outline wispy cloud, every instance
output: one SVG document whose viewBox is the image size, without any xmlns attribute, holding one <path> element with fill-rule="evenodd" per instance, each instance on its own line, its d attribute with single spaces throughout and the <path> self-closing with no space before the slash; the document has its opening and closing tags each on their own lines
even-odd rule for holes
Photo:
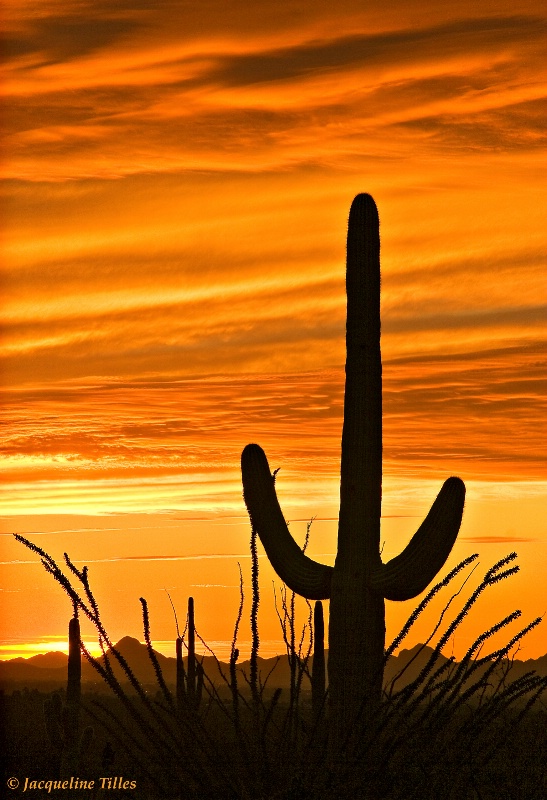
<svg viewBox="0 0 547 800">
<path fill-rule="evenodd" d="M 430 150 L 477 147 L 488 152 L 500 144 L 520 149 L 536 145 L 540 135 L 538 102 L 545 96 L 541 65 L 546 23 L 533 4 L 514 15 L 459 5 L 457 15 L 449 19 L 432 6 L 420 18 L 401 10 L 370 8 L 365 11 L 317 8 L 305 17 L 295 8 L 292 16 L 268 14 L 261 2 L 259 15 L 249 19 L 221 12 L 207 13 L 207 3 L 194 12 L 187 4 L 160 3 L 153 10 L 131 6 L 123 9 L 104 4 L 97 8 L 47 5 L 38 14 L 12 19 L 7 33 L 12 55 L 5 84 L 12 97 L 10 174 L 15 178 L 62 180 L 184 170 L 252 171 L 293 167 L 298 163 L 347 164 L 363 150 L 357 139 L 366 135 L 365 152 L 395 153 L 386 144 L 386 134 Z"/>
<path fill-rule="evenodd" d="M 105 563 L 129 561 L 191 561 L 235 559 L 240 560 L 251 559 L 250 553 L 244 554 L 207 554 L 185 555 L 159 555 L 137 556 L 116 556 L 98 559 L 92 558 L 82 561 L 75 559 L 72 563 L 83 563 L 88 564 Z M 1 565 L 12 564 L 36 564 L 36 560 L 18 560 L 4 562 L 0 562 Z M 265 554 L 259 554 L 258 558 L 266 558 Z"/>
<path fill-rule="evenodd" d="M 530 542 L 539 541 L 535 538 L 531 538 L 512 536 L 465 536 L 460 538 L 468 542 L 484 544 L 490 544 Z"/>
</svg>

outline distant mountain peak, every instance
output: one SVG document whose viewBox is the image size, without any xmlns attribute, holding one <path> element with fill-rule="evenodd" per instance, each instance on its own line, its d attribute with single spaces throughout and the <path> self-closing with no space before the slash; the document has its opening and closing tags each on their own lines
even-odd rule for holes
<svg viewBox="0 0 547 800">
<path fill-rule="evenodd" d="M 51 668 L 57 668 L 66 666 L 68 658 L 67 654 L 61 651 L 52 651 L 42 654 L 38 654 L 26 659 L 27 663 L 37 667 L 48 669 Z"/>
<path fill-rule="evenodd" d="M 421 651 L 427 653 L 432 653 L 434 649 L 427 645 L 419 643 L 410 648 L 404 648 L 399 651 L 399 655 L 414 655 Z"/>
<path fill-rule="evenodd" d="M 139 649 L 146 648 L 146 645 L 142 643 L 137 639 L 133 637 L 129 636 L 123 636 L 118 642 L 113 645 L 118 650 L 122 650 L 131 649 L 135 650 Z"/>
</svg>

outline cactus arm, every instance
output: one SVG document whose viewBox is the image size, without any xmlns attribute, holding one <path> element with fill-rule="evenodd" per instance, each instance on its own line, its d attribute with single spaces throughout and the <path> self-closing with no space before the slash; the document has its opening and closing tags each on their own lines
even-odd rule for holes
<svg viewBox="0 0 547 800">
<path fill-rule="evenodd" d="M 442 567 L 449 555 L 459 530 L 463 512 L 465 496 L 465 485 L 458 477 L 451 477 L 445 482 L 424 521 L 402 553 L 387 563 L 383 564 L 372 572 L 370 585 L 373 591 L 390 600 L 405 600 L 415 597 L 423 591 Z"/>
<path fill-rule="evenodd" d="M 252 524 L 260 539 L 275 571 L 291 590 L 304 597 L 314 600 L 329 599 L 331 580 L 333 568 L 314 561 L 304 554 L 289 532 L 275 492 L 274 479 L 270 471 L 265 452 L 256 444 L 249 444 L 244 448 L 241 459 L 243 494 Z"/>
</svg>

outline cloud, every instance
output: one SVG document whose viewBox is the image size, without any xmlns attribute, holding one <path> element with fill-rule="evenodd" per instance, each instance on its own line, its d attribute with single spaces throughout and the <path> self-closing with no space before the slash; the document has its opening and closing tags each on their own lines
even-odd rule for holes
<svg viewBox="0 0 547 800">
<path fill-rule="evenodd" d="M 534 542 L 539 540 L 535 538 L 531 538 L 511 536 L 479 536 L 475 537 L 471 536 L 461 536 L 460 539 L 470 542 L 484 544 L 498 544 L 503 543 L 503 544 L 516 542 Z"/>
<path fill-rule="evenodd" d="M 119 562 L 140 561 L 190 561 L 213 560 L 223 560 L 228 559 L 247 560 L 251 558 L 250 553 L 242 554 L 226 554 L 206 554 L 184 555 L 166 555 L 120 556 L 114 556 L 106 558 L 87 558 L 83 560 L 72 559 L 72 564 L 89 564 Z M 36 560 L 9 560 L 11 561 L 0 562 L 0 565 L 17 564 L 37 564 Z M 257 558 L 267 558 L 266 553 L 259 553 Z M 234 586 L 224 588 L 238 588 Z"/>
<path fill-rule="evenodd" d="M 386 333 L 408 333 L 417 331 L 434 330 L 443 330 L 448 331 L 460 328 L 482 329 L 493 326 L 505 328 L 517 327 L 521 330 L 525 327 L 536 328 L 544 320 L 547 309 L 546 305 L 535 305 L 527 307 L 516 308 L 512 307 L 500 308 L 492 308 L 481 310 L 451 313 L 435 314 L 391 316 L 384 326 Z"/>
<path fill-rule="evenodd" d="M 83 507 L 100 508 L 108 494 L 111 509 L 119 508 L 184 508 L 216 514 L 241 509 L 239 459 L 244 444 L 255 440 L 264 446 L 273 467 L 282 466 L 281 485 L 324 516 L 323 507 L 310 499 L 310 493 L 336 505 L 344 382 L 343 368 L 290 374 L 170 376 L 143 376 L 129 380 L 78 379 L 53 386 L 30 385 L 5 394 L 6 427 L 4 481 L 12 495 L 11 505 L 28 504 L 30 492 L 40 508 L 59 505 L 71 508 L 74 500 Z M 534 370 L 541 344 L 530 344 L 483 351 L 442 353 L 384 359 L 384 474 L 387 479 L 412 474 L 432 478 L 461 473 L 466 479 L 539 481 L 543 475 L 543 461 L 537 446 L 537 421 L 546 411 L 542 376 Z"/>
<path fill-rule="evenodd" d="M 239 585 L 214 584 L 191 584 L 192 587 L 199 588 L 228 588 L 230 589 L 239 588 Z"/>
<path fill-rule="evenodd" d="M 433 146 L 449 151 L 466 151 L 473 149 L 484 153 L 506 151 L 528 151 L 545 147 L 545 132 L 542 122 L 545 115 L 545 97 L 539 97 L 531 99 L 513 102 L 508 98 L 496 107 L 475 111 L 471 109 L 458 115 L 448 112 L 432 116 L 425 116 L 399 123 L 413 135 L 426 138 Z"/>
<path fill-rule="evenodd" d="M 104 18 L 91 18 L 76 14 L 62 16 L 37 18 L 26 24 L 23 36 L 18 36 L 14 31 L 6 36 L 6 49 L 8 57 L 28 56 L 31 52 L 40 56 L 40 66 L 63 62 L 82 57 L 115 44 L 120 38 L 130 34 L 137 24 L 137 20 Z"/>
<path fill-rule="evenodd" d="M 323 41 L 313 41 L 268 52 L 229 57 L 216 74 L 212 73 L 212 82 L 220 81 L 226 85 L 245 85 L 274 82 L 304 77 L 315 71 L 327 72 L 349 67 L 380 68 L 381 73 L 387 73 L 397 65 L 412 64 L 419 74 L 421 64 L 432 59 L 442 64 L 454 57 L 465 59 L 471 53 L 487 53 L 510 44 L 514 46 L 525 43 L 533 48 L 545 32 L 544 20 L 540 17 L 513 16 L 507 17 L 476 19 L 461 19 L 435 26 L 370 34 L 366 33 Z"/>
<path fill-rule="evenodd" d="M 484 6 L 480 9 L 460 3 L 455 19 L 433 5 L 421 16 L 404 9 L 369 7 L 366 12 L 322 6 L 303 16 L 298 6 L 282 14 L 265 2 L 241 15 L 209 3 L 192 10 L 187 4 L 159 3 L 153 9 L 121 7 L 105 3 L 99 9 L 80 5 L 60 13 L 57 6 L 13 24 L 8 35 L 22 41 L 8 67 L 7 87 L 12 97 L 8 118 L 10 155 L 9 174 L 25 180 L 54 180 L 106 178 L 180 170 L 248 171 L 286 169 L 302 163 L 347 164 L 366 145 L 368 151 L 389 148 L 385 132 L 414 148 L 441 149 L 458 147 L 492 151 L 501 145 L 527 147 L 539 142 L 539 108 L 533 108 L 545 95 L 541 74 L 545 20 L 535 12 L 503 15 Z"/>
<path fill-rule="evenodd" d="M 319 3 L 304 11 L 300 3 L 222 4 L 218 2 L 45 2 L 11 9 L 5 30 L 14 44 L 6 82 L 9 97 L 6 179 L 0 188 L 6 209 L 3 365 L 8 423 L 5 475 L 15 506 L 36 489 L 36 502 L 58 506 L 78 494 L 94 509 L 100 507 L 106 489 L 126 508 L 141 497 L 153 507 L 183 508 L 193 492 L 198 506 L 233 509 L 239 453 L 246 441 L 261 441 L 287 469 L 293 486 L 316 474 L 315 497 L 336 486 L 343 405 L 344 321 L 344 232 L 351 195 L 363 188 L 374 193 L 381 208 L 383 276 L 384 446 L 386 476 L 408 470 L 430 477 L 449 469 L 485 479 L 537 480 L 543 472 L 535 444 L 537 419 L 546 409 L 536 361 L 544 339 L 540 284 L 544 248 L 541 177 L 536 169 L 544 99 L 543 12 L 531 1 L 504 15 L 497 2 L 419 5 L 371 3 L 362 11 L 353 2 Z"/>
</svg>

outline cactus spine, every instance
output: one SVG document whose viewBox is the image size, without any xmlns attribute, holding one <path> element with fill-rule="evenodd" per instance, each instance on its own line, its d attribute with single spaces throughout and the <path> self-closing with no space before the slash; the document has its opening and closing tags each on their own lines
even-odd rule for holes
<svg viewBox="0 0 547 800">
<path fill-rule="evenodd" d="M 403 552 L 385 565 L 380 556 L 380 533 L 382 466 L 382 372 L 380 346 L 380 245 L 378 212 L 371 195 L 361 194 L 353 200 L 348 223 L 346 288 L 347 292 L 346 361 L 346 378 L 342 440 L 338 549 L 334 567 L 323 565 L 304 555 L 289 532 L 276 496 L 273 477 L 263 450 L 256 444 L 247 445 L 242 454 L 242 474 L 244 498 L 253 525 L 277 574 L 294 591 L 310 599 L 330 599 L 329 644 L 329 686 L 330 728 L 334 747 L 341 747 L 360 714 L 366 723 L 381 700 L 385 630 L 385 599 L 402 600 L 413 598 L 423 591 L 445 562 L 451 550 L 461 523 L 465 493 L 464 483 L 454 476 L 446 481 L 426 518 Z"/>
</svg>

